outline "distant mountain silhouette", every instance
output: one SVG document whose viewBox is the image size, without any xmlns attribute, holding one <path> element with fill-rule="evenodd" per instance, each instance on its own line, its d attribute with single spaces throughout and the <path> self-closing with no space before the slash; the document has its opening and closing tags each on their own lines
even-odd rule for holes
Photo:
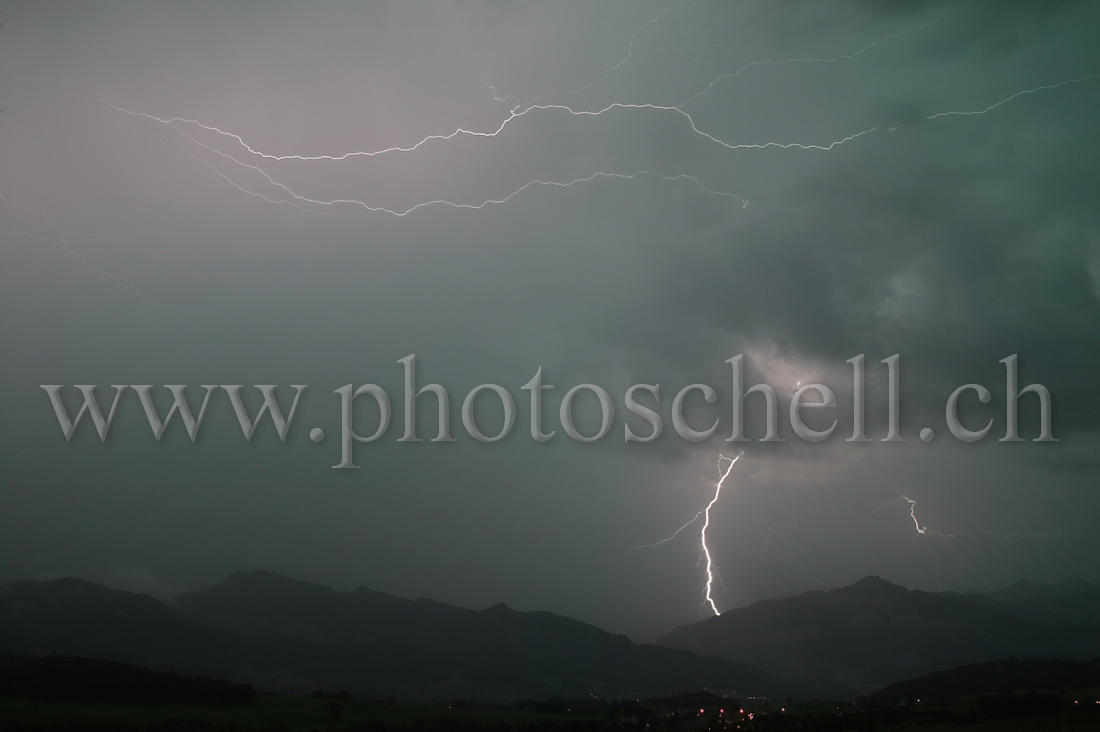
<svg viewBox="0 0 1100 732">
<path fill-rule="evenodd" d="M 378 694 L 440 698 L 467 697 L 494 699 L 585 695 L 594 691 L 609 695 L 637 695 L 708 687 L 763 694 L 789 693 L 797 687 L 802 693 L 843 694 L 845 690 L 823 684 L 814 690 L 809 683 L 778 679 L 745 665 L 654 646 L 641 645 L 588 624 L 546 612 L 518 612 L 500 604 L 479 612 L 424 599 L 408 600 L 361 588 L 347 593 L 265 572 L 236 573 L 212 588 L 180 597 L 178 607 L 194 619 L 280 651 L 289 664 L 323 683 L 365 690 Z"/>
<path fill-rule="evenodd" d="M 1021 586 L 1006 594 L 966 595 L 912 591 L 877 577 L 868 577 L 852 585 L 828 591 L 809 592 L 788 598 L 764 601 L 690 625 L 678 627 L 659 640 L 658 644 L 746 663 L 779 675 L 827 677 L 869 691 L 907 678 L 956 666 L 1012 656 L 1086 659 L 1100 655 L 1100 616 L 1085 612 L 1092 596 L 1084 583 L 1073 584 L 1066 590 L 1073 599 L 1072 612 L 1057 609 L 1056 592 L 1049 589 L 1027 590 Z"/>
<path fill-rule="evenodd" d="M 1044 587 L 1023 582 L 991 593 L 933 593 L 910 590 L 873 576 L 843 588 L 758 603 L 671 631 L 655 645 L 643 645 L 575 620 L 545 612 L 518 612 L 501 604 L 478 612 L 424 599 L 409 600 L 362 588 L 346 593 L 264 571 L 234 574 L 212 588 L 184 595 L 171 607 L 148 596 L 113 590 L 79 579 L 12 583 L 0 589 L 0 654 L 83 656 L 253 683 L 264 688 L 345 688 L 359 695 L 416 699 L 467 698 L 493 700 L 601 695 L 635 697 L 706 688 L 754 695 L 840 698 L 945 669 L 1009 657 L 1085 659 L 1100 657 L 1100 588 L 1077 580 Z"/>
<path fill-rule="evenodd" d="M 82 655 L 249 681 L 261 686 L 343 688 L 362 696 L 397 696 L 407 699 L 473 698 L 489 700 L 581 696 L 596 692 L 608 696 L 639 696 L 706 688 L 749 694 L 843 697 L 851 690 L 823 681 L 783 679 L 736 662 L 656 646 L 640 645 L 582 622 L 544 612 L 517 612 L 501 604 L 478 612 L 427 600 L 408 600 L 364 589 L 344 593 L 264 571 L 235 574 L 209 589 L 182 596 L 173 608 L 144 595 L 112 590 L 79 580 L 14 583 L 0 590 L 0 653 Z"/>
<path fill-rule="evenodd" d="M 1024 580 L 997 591 L 984 593 L 986 597 L 1009 608 L 1021 617 L 1040 623 L 1067 623 L 1081 625 L 1100 624 L 1100 586 L 1080 580 L 1068 579 L 1053 585 L 1037 585 Z"/>
<path fill-rule="evenodd" d="M 17 654 L 85 656 L 174 670 L 182 673 L 240 677 L 244 668 L 268 664 L 271 659 L 264 649 L 187 618 L 177 610 L 146 595 L 114 590 L 80 579 L 67 578 L 41 582 L 17 581 L 0 588 L 0 654 Z"/>
<path fill-rule="evenodd" d="M 1100 660 L 1082 661 L 1055 659 L 1025 659 L 1009 658 L 958 667 L 893 684 L 872 695 L 880 699 L 952 698 L 1011 692 L 1052 692 L 1061 693 L 1072 690 L 1100 686 Z"/>
</svg>

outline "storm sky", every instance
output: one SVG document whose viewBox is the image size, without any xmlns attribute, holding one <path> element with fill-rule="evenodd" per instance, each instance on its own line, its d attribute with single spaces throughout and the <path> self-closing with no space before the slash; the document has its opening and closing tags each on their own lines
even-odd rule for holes
<svg viewBox="0 0 1100 732">
<path fill-rule="evenodd" d="M 712 499 L 719 455 L 744 451 L 710 517 L 720 608 L 851 582 L 871 573 L 922 590 L 991 588 L 1018 580 L 1100 579 L 1097 367 L 1100 363 L 1100 47 L 1100 5 L 1088 2 L 579 2 L 289 3 L 35 2 L 0 7 L 0 364 L 0 580 L 74 575 L 163 596 L 213 583 L 230 571 L 263 568 L 345 589 L 359 586 L 468 606 L 552 610 L 643 639 L 704 616 L 698 524 L 652 550 Z M 67 444 L 41 384 L 117 384 L 191 384 L 196 407 L 204 384 L 260 384 L 308 384 L 285 444 L 267 423 L 246 443 L 224 394 L 213 397 L 196 443 L 175 423 L 157 444 L 134 394 L 124 395 L 105 444 L 86 423 Z M 747 385 L 766 380 L 779 394 L 783 443 L 729 444 L 730 357 L 745 354 Z M 381 383 L 394 399 L 394 421 L 384 439 L 355 447 L 360 470 L 339 470 L 339 386 Z M 401 358 L 416 353 L 418 380 L 450 389 L 453 443 L 402 443 Z M 511 436 L 493 445 L 473 441 L 460 425 L 461 400 L 475 385 L 494 382 L 513 393 L 520 413 Z M 615 423 L 605 439 L 581 445 L 560 430 L 560 395 L 580 383 L 601 384 L 615 399 Z M 840 424 L 830 439 L 809 445 L 791 435 L 785 407 L 798 383 L 832 385 Z M 1004 357 L 1019 353 L 1020 386 L 1040 382 L 1052 393 L 1055 443 L 1038 443 L 1037 398 L 1021 398 L 1021 443 L 1004 443 Z M 624 444 L 624 424 L 648 432 L 622 405 L 633 383 L 659 384 L 665 432 L 656 442 Z M 954 387 L 975 381 L 993 392 L 988 406 L 971 397 L 962 411 L 969 427 L 995 419 L 989 438 L 965 445 L 947 435 L 943 406 Z M 717 405 L 689 398 L 687 416 L 697 428 L 721 420 L 713 439 L 693 444 L 677 437 L 667 417 L 677 390 L 700 381 L 718 390 Z M 903 443 L 885 443 L 885 357 L 901 354 Z M 869 443 L 851 443 L 851 357 L 867 355 Z M 542 367 L 550 442 L 530 439 L 526 383 Z M 460 130 L 500 133 L 429 140 L 412 151 L 319 160 L 277 160 L 252 153 L 323 157 L 409 146 Z M 592 433 L 595 399 L 579 399 L 577 425 Z M 478 402 L 486 433 L 500 423 L 500 406 Z M 435 408 L 423 399 L 419 434 L 435 435 Z M 750 399 L 748 435 L 761 437 L 764 414 Z M 376 417 L 365 404 L 356 422 L 367 435 Z"/>
</svg>

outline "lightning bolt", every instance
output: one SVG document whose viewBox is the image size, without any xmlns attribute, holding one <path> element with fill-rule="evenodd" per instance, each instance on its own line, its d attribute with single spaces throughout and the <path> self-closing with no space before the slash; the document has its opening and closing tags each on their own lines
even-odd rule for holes
<svg viewBox="0 0 1100 732">
<path fill-rule="evenodd" d="M 314 199 L 297 193 L 262 169 L 203 142 L 181 129 L 181 125 L 188 124 L 233 140 L 253 156 L 270 161 L 343 161 L 358 157 L 372 157 L 385 154 L 414 152 L 430 142 L 452 140 L 460 135 L 487 138 L 499 136 L 511 122 L 535 112 L 560 112 L 576 117 L 599 117 L 614 111 L 654 111 L 674 114 L 682 118 L 694 134 L 728 150 L 761 149 L 771 148 L 827 151 L 876 132 L 894 132 L 900 127 L 872 126 L 826 143 L 789 142 L 738 143 L 726 141 L 700 128 L 690 114 L 678 106 L 647 103 L 614 102 L 596 110 L 578 110 L 562 104 L 535 104 L 509 114 L 495 129 L 478 131 L 458 128 L 450 133 L 427 136 L 410 146 L 396 146 L 369 151 L 355 151 L 334 155 L 270 154 L 252 147 L 240 135 L 191 119 L 179 117 L 163 118 L 147 113 L 129 110 L 107 102 L 115 110 L 132 116 L 144 118 L 166 125 L 200 147 L 241 167 L 254 171 L 291 198 L 274 199 L 252 190 L 235 181 L 221 169 L 184 148 L 193 157 L 215 170 L 217 174 L 242 192 L 272 203 L 290 203 L 302 208 L 304 204 L 323 207 L 349 205 L 370 212 L 404 216 L 428 206 L 443 206 L 459 209 L 477 209 L 506 202 L 531 187 L 566 187 L 600 178 L 611 179 L 631 179 L 641 176 L 663 177 L 667 180 L 692 180 L 703 192 L 738 199 L 745 206 L 745 199 L 730 193 L 707 190 L 696 177 L 685 174 L 669 176 L 641 170 L 630 174 L 601 172 L 568 181 L 532 180 L 500 198 L 492 198 L 476 203 L 465 203 L 442 199 L 423 201 L 402 209 L 375 206 L 356 199 Z M 1021 96 L 1099 78 L 1098 73 L 1019 91 L 993 104 L 977 110 L 941 112 L 925 116 L 926 121 L 954 115 L 983 115 Z"/>
<path fill-rule="evenodd" d="M 505 203 L 527 191 L 538 188 L 566 188 L 599 180 L 634 180 L 645 177 L 691 184 L 704 194 L 738 201 L 744 209 L 749 202 L 735 194 L 708 188 L 698 177 L 685 173 L 667 173 L 645 170 L 630 172 L 601 171 L 568 180 L 551 180 L 535 178 L 504 194 L 479 201 L 463 201 L 444 198 L 421 201 L 398 207 L 384 206 L 348 198 L 321 199 L 301 194 L 246 157 L 265 164 L 289 161 L 334 162 L 392 154 L 413 153 L 433 144 L 440 144 L 460 138 L 496 138 L 512 126 L 536 115 L 561 115 L 574 118 L 600 118 L 613 114 L 668 114 L 682 121 L 688 133 L 729 151 L 766 148 L 827 152 L 866 136 L 899 130 L 898 126 L 872 126 L 826 142 L 788 141 L 741 142 L 728 140 L 703 129 L 685 108 L 723 83 L 753 68 L 810 63 L 832 64 L 856 58 L 880 46 L 930 26 L 937 18 L 871 42 L 853 51 L 833 57 L 810 57 L 754 61 L 711 79 L 679 105 L 614 100 L 596 109 L 575 108 L 567 104 L 543 102 L 550 95 L 574 96 L 593 88 L 606 76 L 624 67 L 634 55 L 636 41 L 644 31 L 659 24 L 665 16 L 692 0 L 680 0 L 664 7 L 631 33 L 624 55 L 611 65 L 598 71 L 590 80 L 572 89 L 550 89 L 521 104 L 515 95 L 499 95 L 495 87 L 482 77 L 494 100 L 512 105 L 499 123 L 481 130 L 458 127 L 447 133 L 432 134 L 409 144 L 331 154 L 271 153 L 249 144 L 241 135 L 197 120 L 183 117 L 162 117 L 105 102 L 116 112 L 162 124 L 189 144 L 170 138 L 166 139 L 244 194 L 272 204 L 288 204 L 307 212 L 324 213 L 355 211 L 404 217 L 425 208 L 441 207 L 462 210 L 476 210 Z M 943 117 L 984 115 L 1019 97 L 1099 78 L 1098 73 L 1018 91 L 984 108 L 966 111 L 944 111 L 926 116 L 927 121 Z M 93 268 L 59 233 L 57 241 L 90 271 L 113 280 L 118 289 L 130 290 L 141 299 L 157 302 L 121 281 L 116 275 Z M 230 168 L 255 174 L 276 192 L 264 193 L 230 174 Z M 198 138 L 203 134 L 216 136 L 244 153 L 230 152 Z M 207 153 L 226 163 L 226 168 L 203 156 Z"/>
<path fill-rule="evenodd" d="M 357 199 L 317 199 L 298 194 L 285 184 L 276 180 L 259 166 L 245 162 L 186 133 L 176 125 L 180 122 L 193 122 L 200 127 L 237 139 L 250 153 L 273 160 L 343 160 L 360 155 L 377 155 L 389 152 L 411 152 L 431 138 L 427 138 L 411 148 L 389 148 L 372 152 L 347 153 L 339 156 L 322 156 L 272 155 L 256 151 L 243 142 L 240 137 L 194 121 L 179 118 L 163 119 L 144 113 L 134 112 L 106 103 L 121 112 L 157 121 L 170 127 L 196 145 L 241 167 L 255 172 L 273 186 L 284 192 L 289 198 L 273 199 L 238 183 L 212 163 L 204 159 L 174 140 L 170 140 L 191 157 L 214 170 L 216 174 L 242 192 L 270 203 L 289 203 L 307 211 L 312 210 L 307 204 L 324 207 L 346 204 L 373 213 L 382 213 L 403 217 L 420 209 L 433 206 L 442 206 L 457 209 L 480 209 L 490 205 L 505 203 L 521 193 L 533 187 L 554 187 L 563 188 L 599 179 L 617 179 L 630 180 L 640 177 L 652 177 L 670 181 L 691 181 L 702 193 L 738 200 L 744 209 L 748 204 L 747 200 L 735 194 L 706 188 L 697 177 L 687 174 L 666 175 L 644 170 L 631 173 L 600 172 L 563 182 L 538 179 L 529 181 L 501 198 L 489 199 L 476 203 L 464 203 L 443 199 L 423 201 L 403 209 L 375 206 Z M 486 133 L 469 133 L 481 136 L 496 136 Z M 452 135 L 434 139 L 451 139 Z"/>
<path fill-rule="evenodd" d="M 902 495 L 899 500 L 906 502 L 909 507 L 909 514 L 918 535 L 933 535 L 953 539 L 968 537 L 986 536 L 1007 539 L 1022 539 L 1026 538 L 1043 539 L 1059 538 L 1063 535 L 1059 532 L 1025 533 L 1006 533 L 977 529 L 963 531 L 956 534 L 949 534 L 933 529 L 921 524 L 916 515 L 917 501 Z"/>
<path fill-rule="evenodd" d="M 999 101 L 980 110 L 966 111 L 952 111 L 936 113 L 928 116 L 928 120 L 949 116 L 969 116 L 985 114 L 1019 97 L 1036 93 L 1042 91 L 1056 89 L 1070 84 L 1074 84 L 1100 78 L 1100 74 L 1091 74 L 1085 76 L 1074 78 L 1051 84 L 1039 86 L 1017 92 Z"/>
<path fill-rule="evenodd" d="M 373 157 L 390 153 L 407 153 L 416 151 L 432 141 L 448 141 L 460 136 L 497 137 L 514 121 L 525 117 L 533 112 L 560 111 L 576 117 L 599 117 L 616 110 L 647 110 L 672 113 L 681 117 L 687 122 L 694 134 L 730 150 L 775 148 L 829 151 L 843 144 L 878 131 L 896 131 L 899 127 L 873 126 L 825 143 L 788 142 L 738 143 L 726 141 L 699 128 L 693 117 L 679 105 L 662 105 L 651 103 L 612 102 L 597 110 L 575 109 L 565 104 L 532 104 L 519 111 L 513 111 L 495 129 L 477 130 L 458 128 L 449 133 L 430 135 L 409 146 L 395 146 L 369 151 L 353 151 L 335 155 L 270 154 L 252 147 L 239 135 L 193 119 L 179 117 L 163 118 L 147 113 L 128 110 L 104 100 L 106 104 L 119 112 L 159 122 L 179 131 L 178 124 L 186 123 L 234 140 L 252 155 L 273 161 L 342 161 L 357 157 Z M 982 109 L 966 111 L 946 111 L 928 115 L 923 119 L 930 120 L 948 116 L 968 116 L 983 115 L 1019 97 L 1099 78 L 1100 74 L 1092 74 L 1018 91 Z"/>
<path fill-rule="evenodd" d="M 691 1 L 692 0 L 679 0 L 679 1 L 659 11 L 643 25 L 638 28 L 631 34 L 625 55 L 618 61 L 610 66 L 600 71 L 588 82 L 583 84 L 572 90 L 548 90 L 529 100 L 525 103 L 521 103 L 518 97 L 510 94 L 498 95 L 495 85 L 491 84 L 485 75 L 481 75 L 481 84 L 489 90 L 494 101 L 505 103 L 510 101 L 514 103 L 510 110 L 514 112 L 518 109 L 537 103 L 547 96 L 554 94 L 576 95 L 595 86 L 600 78 L 620 68 L 627 63 L 633 54 L 633 46 L 637 36 L 649 27 L 658 23 L 663 15 Z"/>
<path fill-rule="evenodd" d="M 692 0 L 681 0 L 659 11 L 643 25 L 634 31 L 630 37 L 625 55 L 616 63 L 600 71 L 588 82 L 572 90 L 548 90 L 531 99 L 526 103 L 513 108 L 513 112 L 521 107 L 529 107 L 536 104 L 546 97 L 552 94 L 560 94 L 575 95 L 594 87 L 602 77 L 619 69 L 629 61 L 633 53 L 633 47 L 638 35 L 651 26 L 656 25 L 665 14 L 686 4 Z M 504 101 L 508 98 L 516 99 L 509 95 L 497 101 Z M 495 94 L 495 90 L 490 86 L 490 90 Z"/>
<path fill-rule="evenodd" d="M 515 105 L 496 129 L 476 130 L 457 128 L 448 133 L 432 134 L 409 146 L 395 146 L 369 151 L 354 151 L 336 155 L 269 154 L 253 148 L 239 135 L 193 119 L 179 117 L 163 118 L 146 113 L 131 111 L 107 102 L 108 106 L 120 112 L 149 119 L 172 126 L 181 123 L 193 124 L 207 131 L 231 138 L 253 155 L 274 161 L 313 161 L 317 160 L 340 161 L 356 157 L 372 157 L 389 153 L 413 152 L 429 142 L 450 140 L 462 135 L 480 137 L 496 137 L 513 121 L 533 111 L 560 110 L 578 116 L 599 116 L 616 109 L 644 109 L 679 113 L 688 121 L 695 133 L 731 148 L 800 147 L 808 149 L 828 149 L 855 137 L 845 138 L 828 146 L 798 143 L 728 144 L 700 130 L 691 117 L 682 108 L 709 92 L 719 82 L 734 77 L 751 68 L 763 66 L 780 66 L 798 63 L 833 63 L 854 58 L 875 47 L 922 29 L 933 23 L 936 19 L 875 41 L 852 53 L 829 58 L 796 58 L 777 61 L 756 61 L 746 64 L 735 71 L 716 77 L 686 101 L 678 105 L 614 102 L 598 110 L 578 110 L 563 104 L 538 104 L 542 99 L 551 94 L 576 94 L 593 87 L 601 76 L 622 67 L 631 56 L 633 43 L 639 33 L 649 26 L 658 22 L 661 16 L 692 0 L 682 0 L 659 12 L 632 35 L 626 56 L 612 66 L 599 72 L 591 81 L 573 90 L 552 90 L 544 92 L 525 103 Z M 481 81 L 490 91 L 497 102 L 517 99 L 512 95 L 499 96 L 483 75 Z M 855 135 L 861 135 L 882 128 L 873 128 Z"/>
<path fill-rule="evenodd" d="M 938 17 L 901 32 L 890 35 L 868 44 L 853 53 L 845 54 L 830 58 L 819 58 L 811 57 L 795 58 L 776 61 L 772 60 L 753 61 L 745 64 L 734 71 L 716 77 L 703 88 L 678 106 L 682 108 L 690 104 L 700 97 L 710 92 L 713 87 L 721 82 L 731 79 L 752 68 L 767 66 L 779 67 L 786 65 L 801 63 L 817 63 L 832 64 L 840 61 L 853 59 L 878 46 L 916 31 L 921 30 L 936 22 Z"/>
<path fill-rule="evenodd" d="M 735 457 L 730 458 L 720 454 L 718 464 L 719 478 L 715 485 L 715 491 L 709 503 L 692 518 L 668 536 L 654 543 L 632 547 L 636 549 L 654 549 L 673 540 L 701 518 L 703 519 L 703 525 L 699 533 L 701 549 L 700 563 L 705 563 L 704 606 L 708 606 L 716 617 L 721 614 L 713 597 L 714 581 L 722 582 L 721 578 L 717 575 L 712 555 L 707 540 L 707 534 L 711 521 L 710 511 L 719 499 L 725 482 L 737 461 L 742 457 L 743 453 L 738 453 Z"/>
<path fill-rule="evenodd" d="M 700 533 L 700 541 L 706 562 L 706 573 L 705 598 L 715 616 L 721 615 L 712 596 L 713 583 L 715 578 L 713 561 L 707 541 L 707 533 L 710 523 L 710 510 L 719 499 L 723 485 L 733 467 L 744 453 L 740 453 L 732 459 L 720 455 L 718 466 L 721 475 L 717 483 L 714 496 L 704 511 L 704 523 Z M 729 461 L 723 473 L 722 467 L 723 461 Z"/>
<path fill-rule="evenodd" d="M 706 190 L 698 180 L 688 175 L 663 176 L 646 170 L 631 174 L 603 173 L 566 182 L 534 180 L 499 199 L 490 199 L 478 204 L 462 204 L 446 200 L 425 201 L 402 210 L 370 205 L 363 201 L 338 199 L 318 200 L 299 195 L 258 167 L 203 142 L 180 128 L 184 124 L 231 140 L 250 155 L 271 162 L 294 161 L 343 161 L 359 157 L 369 158 L 392 153 L 411 153 L 430 143 L 450 141 L 460 136 L 489 138 L 499 136 L 513 122 L 532 113 L 558 112 L 580 117 L 599 117 L 614 111 L 654 111 L 678 115 L 688 124 L 692 133 L 728 149 L 760 149 L 772 147 L 828 150 L 881 128 L 872 128 L 826 144 L 806 143 L 730 143 L 700 129 L 693 118 L 682 107 L 707 93 L 719 82 L 737 75 L 754 66 L 817 62 L 830 63 L 853 58 L 890 40 L 923 28 L 933 21 L 875 41 L 854 52 L 831 58 L 802 58 L 773 61 L 752 62 L 731 73 L 716 77 L 681 105 L 615 102 L 596 110 L 576 109 L 564 104 L 540 104 L 541 100 L 552 94 L 577 94 L 593 87 L 604 76 L 622 67 L 632 57 L 635 40 L 646 28 L 659 23 L 663 15 L 691 1 L 681 0 L 660 11 L 632 34 L 625 54 L 618 62 L 600 71 L 588 82 L 572 90 L 549 90 L 522 104 L 512 95 L 499 96 L 495 87 L 482 77 L 482 84 L 488 88 L 496 101 L 517 101 L 509 113 L 495 128 L 480 130 L 457 128 L 448 133 L 429 135 L 410 145 L 347 152 L 340 154 L 273 154 L 256 149 L 237 134 L 190 118 L 176 117 L 166 118 L 131 110 L 106 102 L 111 108 L 121 113 L 154 121 L 169 127 L 200 147 L 237 165 L 257 173 L 291 198 L 273 199 L 238 183 L 218 167 L 183 148 L 193 157 L 214 170 L 216 174 L 244 193 L 272 203 L 311 204 L 317 206 L 352 204 L 366 211 L 402 216 L 423 207 L 440 205 L 458 208 L 478 208 L 507 201 L 515 195 L 533 186 L 567 186 L 600 178 L 632 179 L 642 175 L 663 177 L 667 180 L 691 180 L 705 193 L 736 198 L 745 206 L 748 202 L 734 194 Z"/>
<path fill-rule="evenodd" d="M 683 119 L 694 135 L 730 150 L 779 148 L 828 151 L 852 140 L 880 130 L 896 131 L 897 127 L 874 126 L 826 143 L 785 142 L 743 143 L 729 142 L 701 129 L 690 114 L 678 106 L 647 103 L 612 102 L 598 109 L 576 109 L 564 104 L 536 104 L 511 113 L 495 128 L 484 130 L 457 128 L 449 133 L 430 135 L 408 146 L 394 146 L 372 150 L 351 151 L 339 154 L 271 154 L 252 147 L 239 135 L 193 119 L 179 117 L 163 118 L 147 113 L 129 110 L 104 100 L 112 109 L 132 116 L 141 117 L 167 125 L 180 132 L 178 124 L 185 123 L 234 140 L 253 156 L 273 161 L 343 161 L 358 157 L 373 157 L 393 153 L 408 153 L 416 151 L 431 142 L 448 141 L 462 136 L 490 138 L 499 136 L 512 123 L 536 112 L 560 112 L 577 117 L 601 117 L 613 111 L 636 111 L 645 110 L 673 114 Z"/>
<path fill-rule="evenodd" d="M 128 293 L 140 300 L 153 304 L 179 310 L 194 312 L 193 309 L 173 304 L 147 296 L 135 286 L 124 282 L 119 275 L 93 266 L 81 252 L 73 247 L 74 244 L 95 241 L 104 241 L 104 237 L 73 239 L 66 238 L 60 223 L 53 216 L 42 210 L 28 207 L 11 201 L 0 192 L 0 202 L 27 214 L 39 217 L 50 225 L 56 236 L 48 236 L 33 232 L 13 229 L 0 225 L 0 231 L 14 238 L 29 238 L 59 245 L 68 254 L 77 260 L 85 271 L 111 282 L 116 290 Z"/>
<path fill-rule="evenodd" d="M 899 499 L 909 504 L 909 514 L 913 522 L 914 527 L 918 534 L 923 535 L 931 533 L 946 538 L 957 538 L 955 535 L 947 534 L 922 526 L 916 516 L 916 506 L 917 502 L 905 496 L 901 496 Z"/>
</svg>

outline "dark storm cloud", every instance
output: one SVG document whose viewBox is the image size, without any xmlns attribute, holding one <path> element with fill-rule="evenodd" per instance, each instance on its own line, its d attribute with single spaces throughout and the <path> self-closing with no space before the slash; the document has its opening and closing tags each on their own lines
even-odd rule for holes
<svg viewBox="0 0 1100 732">
<path fill-rule="evenodd" d="M 550 89 L 576 89 L 624 58 L 631 35 L 664 6 L 652 3 L 231 4 L 15 4 L 0 34 L 1 126 L 0 191 L 12 201 L 50 212 L 70 239 L 91 264 L 184 311 L 134 298 L 49 241 L 5 235 L 0 333 L 6 348 L 1 428 L 13 457 L 5 462 L 0 577 L 78 574 L 163 594 L 215 580 L 228 571 L 259 566 L 315 580 L 469 604 L 550 609 L 644 636 L 698 615 L 697 545 L 690 539 L 651 554 L 628 549 L 668 535 L 710 498 L 721 440 L 691 446 L 670 432 L 657 445 L 621 445 L 622 422 L 598 445 L 535 444 L 526 436 L 526 382 L 540 365 L 557 390 L 594 381 L 620 396 L 634 382 L 661 383 L 664 410 L 679 387 L 703 380 L 729 395 L 729 356 L 747 353 L 749 380 L 772 380 L 785 401 L 795 381 L 823 379 L 846 399 L 847 358 L 866 352 L 873 382 L 871 427 L 881 433 L 881 358 L 901 352 L 908 444 L 859 446 L 837 439 L 820 444 L 749 445 L 717 524 L 716 551 L 732 604 L 877 574 L 934 589 L 1097 574 L 1090 553 L 1065 543 L 916 544 L 900 492 L 950 528 L 1087 534 L 1097 410 L 1089 385 L 1100 353 L 1096 119 L 1100 82 L 1086 81 L 1022 96 L 983 115 L 927 118 L 939 112 L 981 110 L 1017 92 L 1098 72 L 1095 5 L 1037 3 L 710 3 L 679 5 L 638 35 L 629 60 L 583 93 L 546 98 L 596 110 L 613 101 L 677 103 L 754 60 L 839 59 L 754 66 L 718 83 L 689 107 L 699 128 L 731 142 L 825 144 L 876 126 L 885 128 L 828 149 L 725 149 L 695 134 L 677 113 L 620 109 L 595 119 L 534 112 L 499 136 L 431 143 L 415 153 L 329 163 L 264 163 L 277 179 L 319 198 L 358 198 L 397 207 L 440 196 L 468 203 L 500 197 L 533 179 L 568 181 L 600 171 L 696 175 L 702 186 L 749 200 L 702 194 L 693 183 L 651 177 L 536 189 L 476 212 L 429 208 L 404 218 L 356 213 L 312 214 L 245 195 L 180 148 L 203 152 L 168 126 L 116 112 L 101 102 L 219 125 L 274 153 L 328 154 L 406 144 L 459 127 L 493 130 L 507 110 L 481 82 L 525 100 Z M 283 447 L 270 434 L 245 445 L 226 405 L 211 406 L 211 428 L 193 447 L 179 431 L 156 446 L 130 404 L 106 447 L 87 434 L 65 446 L 38 383 L 310 383 L 297 434 Z M 315 424 L 334 432 L 335 387 L 375 381 L 399 393 L 401 356 L 417 353 L 420 378 L 452 389 L 454 416 L 466 391 L 489 380 L 509 387 L 521 407 L 516 434 L 501 444 L 393 444 L 360 446 L 361 472 L 332 471 L 335 444 L 303 438 Z M 1022 383 L 1045 383 L 1054 395 L 1057 445 L 920 444 L 913 431 L 942 421 L 945 396 L 966 381 L 986 383 L 1003 408 L 1003 356 L 1019 352 Z M 54 238 L 49 221 L 11 206 L 0 208 L 0 225 Z M 239 184 L 273 192 L 260 174 L 206 155 Z M 698 402 L 689 415 L 699 425 L 727 412 Z"/>
<path fill-rule="evenodd" d="M 1017 2 L 997 2 L 993 0 L 976 0 L 964 3 L 941 2 L 923 3 L 925 12 L 934 15 L 943 15 L 950 26 L 934 39 L 928 39 L 922 44 L 925 52 L 948 57 L 967 58 L 980 62 L 992 57 L 1013 53 L 1043 37 L 1047 24 L 1079 10 L 1085 3 L 1070 0 L 1045 3 Z M 878 3 L 878 5 L 896 5 L 891 3 Z"/>
</svg>

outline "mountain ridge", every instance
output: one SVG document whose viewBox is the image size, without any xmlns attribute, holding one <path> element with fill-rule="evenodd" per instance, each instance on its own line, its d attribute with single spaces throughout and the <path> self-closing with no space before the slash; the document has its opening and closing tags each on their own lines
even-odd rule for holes
<svg viewBox="0 0 1100 732">
<path fill-rule="evenodd" d="M 735 660 L 781 675 L 824 676 L 868 691 L 933 671 L 1010 656 L 1083 659 L 1100 654 L 1100 615 L 1090 615 L 1083 610 L 1060 616 L 1049 610 L 1049 604 L 1036 608 L 1035 603 L 1045 602 L 1053 591 L 1047 586 L 1016 583 L 1003 601 L 996 599 L 996 593 L 959 593 L 912 590 L 872 575 L 841 588 L 811 591 L 785 598 L 766 600 L 674 629 L 657 640 L 658 644 Z M 1072 583 L 1059 590 L 1082 596 L 1085 604 L 1099 588 L 1085 583 Z"/>
<path fill-rule="evenodd" d="M 267 572 L 236 573 L 204 590 L 184 594 L 171 606 L 145 595 L 107 588 L 82 580 L 23 581 L 0 588 L 0 654 L 76 655 L 219 676 L 273 689 L 345 688 L 359 695 L 427 699 L 468 698 L 494 701 L 599 694 L 631 696 L 707 688 L 758 695 L 847 696 L 850 690 L 824 681 L 781 678 L 743 664 L 670 648 L 638 643 L 581 621 L 543 611 L 521 612 L 500 604 L 476 611 L 426 599 L 408 600 L 361 587 L 345 592 Z"/>
<path fill-rule="evenodd" d="M 495 700 L 600 694 L 631 696 L 709 688 L 758 695 L 843 698 L 934 672 L 1009 657 L 1084 660 L 1100 655 L 1100 587 L 1078 580 L 1043 586 L 1023 581 L 988 593 L 929 592 L 910 589 L 873 575 L 846 586 L 766 600 L 674 629 L 651 645 L 548 611 L 517 611 L 502 602 L 476 611 L 426 598 L 407 599 L 364 587 L 343 591 L 261 570 L 234 572 L 208 588 L 180 595 L 172 604 L 76 578 L 13 582 L 0 588 L 0 653 L 68 654 L 219 676 L 273 689 L 348 688 L 365 695 L 423 699 L 460 698 Z"/>
</svg>

